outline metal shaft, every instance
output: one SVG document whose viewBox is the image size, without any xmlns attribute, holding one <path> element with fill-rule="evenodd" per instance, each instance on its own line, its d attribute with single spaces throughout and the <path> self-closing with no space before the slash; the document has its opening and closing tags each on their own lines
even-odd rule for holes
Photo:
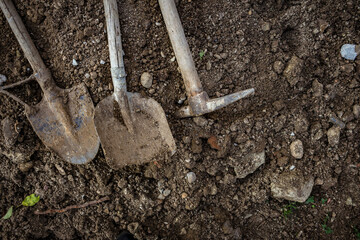
<svg viewBox="0 0 360 240">
<path fill-rule="evenodd" d="M 185 85 L 188 96 L 191 97 L 196 95 L 202 92 L 203 90 L 199 77 L 197 73 L 190 49 L 185 36 L 184 32 L 176 6 L 173 0 L 159 0 L 159 2 L 162 13 L 169 35 L 175 54 L 178 63 Z"/>
</svg>

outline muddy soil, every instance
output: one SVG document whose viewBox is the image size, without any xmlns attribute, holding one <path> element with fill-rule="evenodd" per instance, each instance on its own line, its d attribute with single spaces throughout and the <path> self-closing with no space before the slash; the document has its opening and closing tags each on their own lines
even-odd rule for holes
<svg viewBox="0 0 360 240">
<path fill-rule="evenodd" d="M 159 102 L 165 110 L 178 147 L 176 154 L 168 159 L 159 159 L 154 163 L 114 170 L 107 165 L 101 149 L 93 162 L 83 166 L 72 165 L 63 161 L 43 145 L 32 129 L 24 114 L 23 106 L 6 96 L 0 95 L 0 121 L 14 130 L 9 138 L 3 131 L 0 135 L 0 212 L 3 216 L 10 206 L 18 206 L 27 195 L 35 193 L 42 197 L 34 207 L 18 207 L 9 220 L 0 221 L 2 239 L 114 239 L 123 229 L 127 229 L 140 239 L 360 239 L 360 213 L 359 90 L 360 60 L 346 61 L 338 54 L 343 43 L 360 43 L 360 2 L 356 0 L 341 1 L 331 0 L 253 0 L 178 0 L 177 5 L 200 77 L 206 90 L 212 98 L 253 87 L 257 90 L 254 96 L 200 118 L 175 119 L 175 111 L 186 104 L 184 87 L 159 8 L 156 0 L 118 0 L 129 91 L 138 92 Z M 95 104 L 112 93 L 109 59 L 102 2 L 94 0 L 18 1 L 14 2 L 29 32 L 58 85 L 64 89 L 85 82 Z M 32 71 L 3 15 L 0 13 L 0 74 L 7 76 L 7 85 L 32 75 Z M 309 203 L 293 203 L 273 197 L 270 186 L 276 175 L 296 171 L 304 177 L 314 176 L 315 182 Z M 41 88 L 35 83 L 29 83 L 10 91 L 28 104 L 37 104 L 42 98 Z M 35 215 L 34 210 L 60 209 L 98 199 L 107 196 L 111 199 L 96 205 L 55 214 Z M 257 153 L 265 150 L 265 163 L 245 174 L 246 178 L 239 178 L 239 162 L 246 173 L 248 154 Z M 303 143 L 303 155 L 299 160 L 291 155 L 290 146 L 297 138 Z M 150 90 L 141 86 L 140 75 L 146 71 L 153 75 L 154 81 Z M 329 129 L 340 131 L 340 138 L 328 137 Z M 190 184 L 185 176 L 193 171 L 197 178 Z M 209 138 L 218 142 L 220 151 L 208 143 Z M 73 58 L 79 64 L 73 67 Z"/>
</svg>

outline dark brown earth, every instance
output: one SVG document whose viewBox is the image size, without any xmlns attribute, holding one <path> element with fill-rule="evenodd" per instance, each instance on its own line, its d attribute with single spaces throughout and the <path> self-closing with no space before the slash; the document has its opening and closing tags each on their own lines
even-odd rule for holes
<svg viewBox="0 0 360 240">
<path fill-rule="evenodd" d="M 212 98 L 252 87 L 256 88 L 255 96 L 203 117 L 195 119 L 176 119 L 173 114 L 184 104 L 185 91 L 176 61 L 170 61 L 174 56 L 158 4 L 156 0 L 118 0 L 129 90 L 154 98 L 165 110 L 178 147 L 177 153 L 169 159 L 114 171 L 106 164 L 102 150 L 89 165 L 77 166 L 64 162 L 42 144 L 27 121 L 22 106 L 6 96 L 0 96 L 0 120 L 6 119 L 17 132 L 14 142 L 5 142 L 4 134 L 0 134 L 0 212 L 3 216 L 11 205 L 18 206 L 27 195 L 35 193 L 41 196 L 39 203 L 32 207 L 19 207 L 11 218 L 0 222 L 2 239 L 114 239 L 122 229 L 129 229 L 139 239 L 357 239 L 356 231 L 360 231 L 360 161 L 359 144 L 360 60 L 349 62 L 338 54 L 343 43 L 360 43 L 360 2 L 356 0 L 341 1 L 333 0 L 253 0 L 179 0 L 178 8 L 199 74 L 206 90 Z M 48 0 L 15 1 L 15 5 L 46 64 L 50 69 L 57 84 L 64 89 L 83 82 L 88 88 L 95 104 L 112 93 L 109 61 L 102 2 L 94 0 Z M 271 180 L 280 173 L 289 172 L 292 165 L 302 176 L 314 176 L 315 184 L 311 194 L 314 198 L 314 204 L 297 203 L 291 214 L 284 214 L 283 209 L 291 203 L 273 198 L 270 189 Z M 14 83 L 31 75 L 32 71 L 3 15 L 0 14 L 0 73 L 8 77 L 6 84 Z M 245 155 L 264 150 L 266 158 L 265 164 L 243 179 L 237 179 L 232 161 L 244 159 Z M 29 83 L 11 91 L 28 104 L 35 104 L 41 100 L 41 91 L 37 83 Z M 34 216 L 34 210 L 58 209 L 98 199 L 109 195 L 110 201 L 64 213 Z M 335 117 L 345 124 L 338 143 L 329 144 L 327 132 L 334 124 L 329 121 L 330 117 Z M 304 146 L 304 156 L 298 160 L 290 155 L 290 143 L 299 138 Z M 154 84 L 150 90 L 140 86 L 140 76 L 145 70 L 154 75 Z M 211 148 L 207 141 L 210 136 L 215 136 L 221 147 L 220 151 Z M 292 59 L 298 64 L 295 72 L 284 71 Z M 185 177 L 188 172 L 195 172 L 197 179 L 190 185 Z M 71 59 L 76 59 L 79 65 L 73 67 Z M 202 59 L 199 55 L 199 51 L 206 51 Z M 161 193 L 171 193 L 158 198 Z M 326 228 L 322 226 L 328 217 Z"/>
</svg>

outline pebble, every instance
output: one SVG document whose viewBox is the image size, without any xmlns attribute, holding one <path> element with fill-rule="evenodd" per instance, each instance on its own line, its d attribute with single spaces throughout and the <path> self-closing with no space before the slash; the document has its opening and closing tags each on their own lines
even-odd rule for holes
<svg viewBox="0 0 360 240">
<path fill-rule="evenodd" d="M 7 80 L 7 77 L 4 75 L 0 74 L 0 85 L 4 84 Z"/>
<path fill-rule="evenodd" d="M 164 197 L 166 197 L 170 195 L 171 191 L 170 189 L 165 189 L 162 194 L 163 194 Z"/>
<path fill-rule="evenodd" d="M 78 66 L 78 62 L 74 59 L 72 61 L 72 65 L 74 66 Z"/>
<path fill-rule="evenodd" d="M 59 164 L 55 164 L 56 169 L 58 170 L 60 174 L 64 176 L 65 175 L 66 175 L 65 171 L 64 170 Z"/>
<path fill-rule="evenodd" d="M 330 117 L 329 120 L 330 122 L 336 125 L 342 129 L 345 128 L 345 123 L 336 117 Z"/>
<path fill-rule="evenodd" d="M 334 147 L 335 146 L 339 143 L 340 139 L 340 129 L 341 131 L 340 127 L 336 126 L 334 126 L 328 130 L 327 133 L 327 134 L 329 145 Z"/>
<path fill-rule="evenodd" d="M 266 23 L 263 23 L 261 27 L 263 31 L 269 31 L 271 27 L 269 22 L 264 22 Z"/>
<path fill-rule="evenodd" d="M 342 57 L 348 60 L 355 60 L 360 51 L 360 47 L 359 45 L 351 44 L 345 44 L 341 47 L 341 51 L 340 52 Z"/>
<path fill-rule="evenodd" d="M 290 60 L 285 70 L 284 71 L 284 75 L 287 79 L 290 85 L 290 86 L 294 86 L 300 80 L 300 76 L 303 66 L 303 60 L 294 55 Z"/>
<path fill-rule="evenodd" d="M 201 127 L 205 127 L 208 123 L 207 119 L 203 117 L 194 117 L 193 120 L 195 124 Z"/>
<path fill-rule="evenodd" d="M 353 113 L 356 118 L 358 118 L 360 115 L 360 105 L 354 105 L 353 108 Z"/>
<path fill-rule="evenodd" d="M 308 199 L 312 191 L 314 183 L 314 177 L 310 176 L 305 178 L 300 171 L 295 170 L 290 172 L 285 172 L 271 180 L 271 185 L 270 183 L 271 191 L 273 197 L 283 199 L 290 200 L 288 201 L 304 202 Z"/>
<path fill-rule="evenodd" d="M 281 61 L 275 61 L 273 65 L 273 67 L 274 71 L 278 74 L 281 74 L 283 72 L 284 68 L 284 63 Z"/>
<path fill-rule="evenodd" d="M 34 163 L 30 161 L 29 162 L 21 163 L 18 165 L 18 169 L 19 168 L 21 172 L 25 173 L 27 172 L 33 167 Z"/>
<path fill-rule="evenodd" d="M 188 182 L 189 184 L 190 182 L 190 184 L 195 182 L 196 180 L 196 174 L 193 172 L 188 172 L 186 176 L 186 178 Z"/>
<path fill-rule="evenodd" d="M 225 222 L 222 227 L 222 229 L 225 235 L 226 234 L 231 234 L 234 230 L 232 226 L 230 221 L 229 220 L 225 221 Z"/>
<path fill-rule="evenodd" d="M 290 147 L 290 151 L 292 156 L 297 159 L 301 159 L 303 156 L 304 151 L 303 150 L 303 144 L 301 140 L 295 140 L 295 141 L 291 143 Z"/>
<path fill-rule="evenodd" d="M 92 79 L 96 79 L 97 77 L 97 73 L 96 72 L 92 72 L 91 71 L 90 76 Z"/>
<path fill-rule="evenodd" d="M 150 73 L 146 72 L 144 72 L 141 76 L 141 78 L 140 78 L 142 86 L 146 88 L 150 88 L 152 85 L 153 81 L 153 77 Z"/>
<path fill-rule="evenodd" d="M 232 160 L 231 164 L 234 168 L 235 174 L 236 174 L 236 178 L 240 178 L 241 179 L 256 171 L 259 167 L 265 163 L 265 150 L 262 150 L 264 151 L 249 154 L 244 157 L 238 158 L 232 158 L 231 156 L 230 160 Z"/>
<path fill-rule="evenodd" d="M 89 73 L 85 73 L 84 77 L 85 75 L 85 78 L 89 79 L 87 78 L 90 78 L 90 74 Z"/>
<path fill-rule="evenodd" d="M 105 63 L 105 61 L 104 60 L 100 60 L 100 64 L 104 65 Z"/>
<path fill-rule="evenodd" d="M 321 84 L 318 80 L 314 80 L 312 84 L 313 92 L 313 96 L 316 97 L 321 97 L 323 93 L 323 84 Z"/>
</svg>

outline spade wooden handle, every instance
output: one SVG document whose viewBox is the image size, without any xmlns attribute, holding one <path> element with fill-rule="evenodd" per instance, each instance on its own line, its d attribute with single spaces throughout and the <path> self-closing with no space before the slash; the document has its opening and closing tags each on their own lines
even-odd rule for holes
<svg viewBox="0 0 360 240">
<path fill-rule="evenodd" d="M 6 18 L 21 47 L 25 55 L 34 71 L 35 72 L 39 72 L 47 68 L 46 67 L 41 57 L 24 25 L 11 0 L 0 0 L 0 7 Z"/>
</svg>

